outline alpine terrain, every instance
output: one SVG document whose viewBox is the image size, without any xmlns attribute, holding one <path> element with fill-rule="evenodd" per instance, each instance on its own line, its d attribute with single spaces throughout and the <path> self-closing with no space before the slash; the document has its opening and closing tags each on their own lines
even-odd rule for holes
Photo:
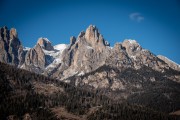
<svg viewBox="0 0 180 120">
<path fill-rule="evenodd" d="M 70 44 L 60 44 L 53 46 L 47 38 L 40 37 L 33 48 L 24 47 L 18 37 L 18 34 L 15 28 L 8 29 L 7 26 L 0 28 L 0 100 L 0 119 L 22 119 L 26 120 L 35 119 L 62 119 L 77 120 L 81 119 L 100 120 L 104 119 L 143 120 L 160 120 L 179 119 L 180 103 L 180 65 L 161 55 L 156 55 L 144 48 L 135 40 L 127 39 L 122 42 L 116 43 L 112 48 L 109 42 L 105 39 L 96 26 L 90 25 L 85 31 L 81 31 L 77 37 L 74 36 L 70 37 Z"/>
</svg>

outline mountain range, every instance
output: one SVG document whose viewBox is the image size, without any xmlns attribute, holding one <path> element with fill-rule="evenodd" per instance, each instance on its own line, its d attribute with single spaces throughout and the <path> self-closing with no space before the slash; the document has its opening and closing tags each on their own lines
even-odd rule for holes
<svg viewBox="0 0 180 120">
<path fill-rule="evenodd" d="M 16 68 L 25 70 L 46 76 L 79 88 L 96 93 L 96 94 L 105 96 L 108 99 L 114 100 L 122 103 L 126 102 L 132 105 L 139 105 L 168 114 L 180 110 L 180 65 L 161 55 L 157 55 L 157 56 L 150 51 L 144 48 L 135 40 L 127 39 L 120 43 L 116 43 L 112 48 L 109 42 L 105 39 L 96 26 L 90 25 L 85 31 L 81 31 L 77 37 L 74 36 L 70 37 L 70 44 L 60 44 L 53 46 L 47 38 L 40 37 L 33 48 L 24 47 L 19 38 L 15 28 L 8 29 L 6 26 L 0 29 L 0 62 L 12 65 Z"/>
</svg>

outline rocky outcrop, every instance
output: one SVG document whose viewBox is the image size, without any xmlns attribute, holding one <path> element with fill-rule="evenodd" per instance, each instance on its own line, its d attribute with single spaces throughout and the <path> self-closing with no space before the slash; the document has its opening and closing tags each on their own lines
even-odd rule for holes
<svg viewBox="0 0 180 120">
<path fill-rule="evenodd" d="M 106 61 L 106 65 L 109 65 L 115 67 L 120 67 L 121 69 L 126 68 L 130 68 L 139 69 L 144 66 L 147 66 L 155 70 L 162 72 L 165 70 L 163 69 L 169 69 L 169 66 L 164 62 L 158 59 L 154 54 L 147 50 L 142 48 L 137 41 L 129 39 L 127 40 L 125 40 L 121 43 L 116 43 L 114 47 L 111 51 L 110 57 L 108 57 Z"/>
<path fill-rule="evenodd" d="M 161 61 L 152 53 L 148 50 L 142 48 L 137 41 L 133 40 L 129 40 L 131 39 L 127 40 L 124 40 L 122 44 L 122 45 L 125 49 L 126 52 L 131 59 L 135 69 L 139 69 L 140 68 L 144 65 L 154 69 L 155 70 L 159 71 L 163 71 L 165 69 L 169 69 L 168 65 L 165 63 Z"/>
<path fill-rule="evenodd" d="M 19 64 L 19 60 L 20 62 L 18 51 L 22 51 L 20 50 L 22 46 L 20 40 L 18 39 L 18 35 L 16 29 L 13 28 L 9 31 L 7 27 L 6 26 L 0 29 L 0 61 L 3 62 L 15 65 L 16 66 L 20 65 Z"/>
<path fill-rule="evenodd" d="M 22 46 L 20 46 L 19 50 L 18 48 L 18 53 L 19 65 L 18 64 L 19 67 L 23 65 L 25 61 L 25 56 L 27 52 L 28 51 L 24 51 Z"/>
<path fill-rule="evenodd" d="M 28 51 L 25 56 L 25 61 L 22 67 L 23 68 L 29 70 L 29 71 L 33 71 L 37 73 L 42 73 L 45 68 L 46 63 L 45 54 L 42 49 L 42 48 L 38 43 L 36 46 Z"/>
<path fill-rule="evenodd" d="M 17 34 L 16 29 L 12 28 L 10 31 L 10 35 L 9 48 L 9 52 L 11 59 L 12 64 L 18 65 L 19 64 L 18 53 L 18 52 L 20 48 L 21 46 L 22 48 L 21 43 L 18 38 Z"/>
<path fill-rule="evenodd" d="M 0 61 L 2 62 L 9 63 L 9 56 L 8 52 L 9 44 L 9 31 L 6 26 L 2 28 L 0 28 Z"/>
<path fill-rule="evenodd" d="M 37 44 L 39 44 L 43 49 L 47 50 L 51 51 L 49 50 L 54 50 L 53 46 L 52 46 L 50 41 L 46 38 L 42 38 L 42 37 L 38 39 Z"/>
<path fill-rule="evenodd" d="M 162 60 L 166 63 L 167 63 L 169 67 L 175 70 L 180 71 L 180 65 L 179 65 L 166 57 L 161 55 L 158 55 L 157 57 Z"/>
<path fill-rule="evenodd" d="M 105 61 L 108 56 L 110 51 L 110 47 L 109 46 L 105 44 L 105 41 L 102 35 L 101 35 L 96 27 L 92 25 L 91 25 L 87 28 L 86 32 L 82 31 L 78 36 L 76 41 L 75 38 L 76 37 L 70 39 L 70 47 L 64 50 L 62 54 L 62 64 L 59 68 L 57 72 L 55 72 L 53 76 L 65 78 L 71 76 L 75 74 L 84 73 L 86 73 L 96 69 L 100 66 L 106 63 L 105 62 Z"/>
<path fill-rule="evenodd" d="M 125 50 L 127 49 L 121 45 L 123 44 L 121 43 L 116 43 L 114 47 L 111 51 L 111 52 L 109 56 L 106 60 L 106 65 L 113 66 L 111 67 L 116 67 L 125 68 L 132 67 L 133 64 L 131 58 L 130 58 Z"/>
<path fill-rule="evenodd" d="M 70 45 L 74 45 L 76 41 L 76 39 L 73 35 L 71 38 L 70 36 Z"/>
<path fill-rule="evenodd" d="M 19 37 L 18 36 L 17 32 L 15 28 L 12 28 L 10 31 L 10 39 L 14 39 Z"/>
</svg>

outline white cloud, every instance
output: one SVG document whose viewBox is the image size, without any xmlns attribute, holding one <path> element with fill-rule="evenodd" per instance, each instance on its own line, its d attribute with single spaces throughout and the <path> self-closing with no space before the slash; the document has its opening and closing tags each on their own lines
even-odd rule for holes
<svg viewBox="0 0 180 120">
<path fill-rule="evenodd" d="M 131 13 L 129 16 L 130 19 L 134 21 L 139 22 L 139 23 L 145 19 L 141 14 L 142 13 L 134 12 L 136 13 Z"/>
</svg>

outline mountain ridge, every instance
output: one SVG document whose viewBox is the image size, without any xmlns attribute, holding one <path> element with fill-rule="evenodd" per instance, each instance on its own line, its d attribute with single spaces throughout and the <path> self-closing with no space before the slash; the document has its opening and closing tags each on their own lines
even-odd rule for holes
<svg viewBox="0 0 180 120">
<path fill-rule="evenodd" d="M 35 66 L 26 66 L 30 64 L 31 63 L 26 63 L 29 61 L 28 60 L 24 58 L 28 56 L 27 54 L 36 54 L 32 52 L 34 50 L 28 49 L 22 49 L 23 46 L 21 44 L 18 38 L 17 32 L 16 29 L 12 28 L 12 30 L 8 31 L 7 27 L 3 27 L 2 29 L 1 27 L 1 39 L 2 39 L 7 42 L 4 44 L 8 44 L 4 47 L 13 46 L 7 41 L 11 41 L 11 39 L 17 39 L 17 42 L 13 43 L 14 51 L 12 47 L 12 51 L 14 52 L 18 51 L 19 53 L 20 54 L 15 53 L 11 58 L 6 55 L 5 54 L 6 58 L 5 59 L 10 59 L 14 58 L 16 63 L 7 60 L 3 60 L 4 58 L 1 57 L 1 61 L 6 63 L 10 63 L 9 62 L 18 66 L 25 69 L 29 67 L 33 67 L 32 68 L 37 66 L 37 68 L 34 68 L 39 70 L 38 73 L 43 73 L 43 72 L 47 66 L 53 62 L 52 60 L 56 58 L 49 57 L 45 58 L 47 56 L 52 56 L 47 53 L 45 53 L 46 52 L 55 50 L 53 46 L 52 46 L 50 41 L 46 38 L 42 37 L 38 39 L 37 43 L 34 48 L 35 51 L 38 51 L 37 54 L 35 58 L 33 59 L 37 59 L 35 63 L 38 63 L 38 58 L 39 60 L 41 59 L 41 63 L 42 61 L 44 65 L 40 65 L 36 64 Z M 106 55 L 99 55 L 98 50 L 100 53 L 104 52 L 106 52 L 102 54 L 106 54 L 108 55 L 112 54 L 111 49 L 109 42 L 106 41 L 100 33 L 97 27 L 93 25 L 91 25 L 86 29 L 85 33 L 84 31 L 80 32 L 80 33 L 77 38 L 73 36 L 71 37 L 70 38 L 70 44 L 65 47 L 61 50 L 62 52 L 63 59 L 68 56 L 63 55 L 63 50 L 67 48 L 70 49 L 74 46 L 76 46 L 70 51 L 72 55 L 72 51 L 84 52 L 85 49 L 89 49 L 86 54 L 87 54 L 91 55 L 94 50 L 97 54 L 94 56 L 99 56 L 102 60 L 95 60 L 93 64 L 94 64 L 98 61 L 103 61 L 102 59 L 106 59 Z M 119 47 L 124 49 L 125 48 L 124 52 L 126 52 L 124 55 L 128 57 L 126 61 L 130 61 L 134 63 L 134 67 L 138 69 L 140 66 L 140 64 L 136 62 L 137 52 L 140 51 L 145 51 L 147 55 L 151 54 L 152 53 L 147 50 L 143 49 L 136 40 L 126 39 L 121 43 L 116 43 L 112 49 L 116 49 L 115 48 L 120 50 L 117 45 L 121 45 Z M 83 72 L 87 72 L 89 71 L 97 69 L 91 65 L 90 69 L 88 67 L 82 69 L 87 69 Z M 170 64 L 174 64 L 176 70 L 180 70 L 180 66 L 176 63 L 172 63 Z M 166 67 L 170 67 L 174 69 L 173 65 L 166 65 Z M 75 68 L 74 72 L 78 71 L 80 74 L 81 70 L 75 70 L 78 68 Z M 143 59 L 139 54 L 143 54 L 142 53 L 138 53 L 138 56 L 142 58 L 139 59 Z M 146 62 L 145 64 L 145 62 L 142 64 L 150 65 L 150 64 Z M 101 64 L 96 66 L 100 66 L 106 63 L 99 63 Z M 11 54 L 11 50 L 8 50 L 10 53 L 7 52 L 7 54 Z M 155 60 L 155 62 L 158 61 L 161 65 L 161 61 Z M 92 57 L 90 58 L 85 58 L 87 59 L 91 59 L 91 63 L 92 61 Z M 158 70 L 162 68 L 154 68 L 154 69 Z M 82 65 L 85 66 L 89 63 L 85 62 L 87 63 Z M 160 59 L 161 58 L 157 56 L 153 56 L 158 58 Z M 163 59 L 164 63 L 168 62 Z M 41 48 L 40 48 L 38 48 L 38 44 L 39 44 Z M 74 64 L 77 64 L 77 61 L 75 61 Z M 68 75 L 63 75 L 68 78 Z M 39 58 L 37 56 L 41 56 L 43 57 Z M 2 45 L 2 50 L 4 50 L 3 46 Z M 43 52 L 40 52 L 41 50 L 39 49 L 42 49 Z M 81 48 L 84 51 L 80 51 Z M 143 58 L 147 60 L 149 58 Z M 150 60 L 151 63 L 154 60 Z M 76 58 L 72 61 L 77 60 Z M 77 48 L 80 46 L 80 49 Z M 31 51 L 31 53 L 28 51 L 32 50 Z M 150 59 L 154 59 L 153 57 Z M 34 58 L 30 58 L 28 59 L 32 59 Z M 152 65 L 149 67 L 153 67 Z M 5 53 L 0 52 L 3 54 Z M 43 54 L 44 51 L 44 55 L 45 54 L 44 56 Z M 75 55 L 78 56 L 80 55 Z M 83 60 L 81 63 L 82 64 Z M 157 64 L 156 67 L 158 66 Z"/>
<path fill-rule="evenodd" d="M 96 26 L 90 25 L 85 31 L 81 31 L 77 37 L 70 37 L 70 44 L 60 44 L 53 46 L 47 38 L 39 38 L 35 46 L 32 48 L 23 47 L 18 37 L 17 31 L 14 28 L 8 31 L 7 27 L 0 28 L 0 62 L 6 63 L 25 70 L 46 76 L 49 78 L 56 79 L 56 81 L 60 81 L 75 88 L 81 88 L 105 96 L 106 98 L 116 100 L 122 103 L 126 102 L 129 104 L 135 104 L 168 114 L 180 109 L 180 89 L 179 91 L 180 83 L 180 67 L 171 61 L 159 56 L 157 56 L 150 51 L 142 47 L 136 40 L 126 39 L 122 42 L 116 43 L 114 47 L 110 47 L 110 43 L 105 39 Z M 53 84 L 49 84 L 45 82 L 40 84 L 38 83 L 34 85 L 35 89 L 40 89 L 40 92 L 48 91 L 45 89 L 40 88 L 45 86 L 51 90 L 59 90 L 62 92 L 63 90 Z M 57 110 L 61 110 L 65 108 L 60 108 Z M 51 94 L 44 92 L 48 95 Z"/>
</svg>

